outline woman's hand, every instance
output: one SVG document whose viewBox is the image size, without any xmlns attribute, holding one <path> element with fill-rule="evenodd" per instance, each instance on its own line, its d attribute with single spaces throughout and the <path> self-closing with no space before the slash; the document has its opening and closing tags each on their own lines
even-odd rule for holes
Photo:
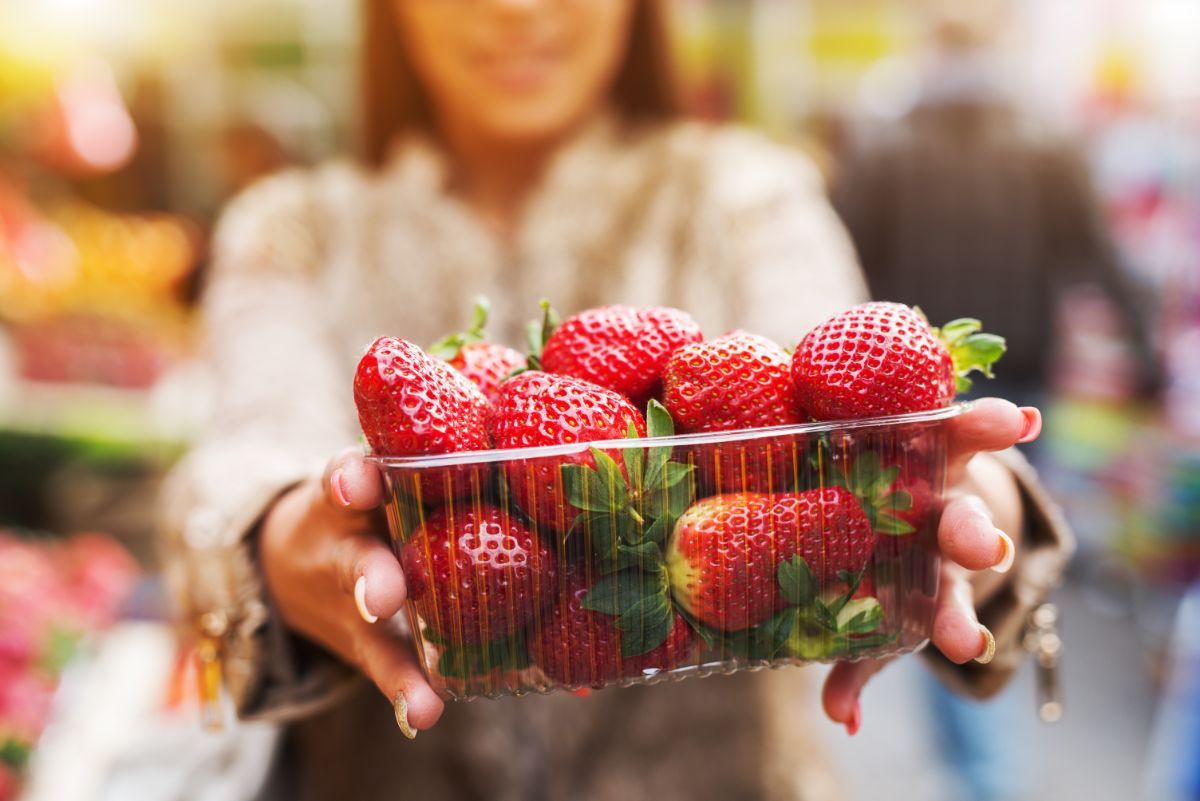
<svg viewBox="0 0 1200 801">
<path fill-rule="evenodd" d="M 435 724 L 443 710 L 443 703 L 426 681 L 411 646 L 380 623 L 399 613 L 407 592 L 401 567 L 389 546 L 372 531 L 369 512 L 381 504 L 384 494 L 380 472 L 357 451 L 348 451 L 331 461 L 322 480 L 303 483 L 282 496 L 269 511 L 261 530 L 260 555 L 267 587 L 286 626 L 318 643 L 369 677 L 395 706 L 398 724 L 408 737 Z"/>
<path fill-rule="evenodd" d="M 1022 530 L 1021 502 L 1014 478 L 1006 468 L 981 452 L 1005 450 L 1015 444 L 1033 441 L 1041 431 L 1041 418 L 1038 410 L 997 399 L 982 399 L 967 412 L 949 422 L 947 500 L 938 529 L 939 545 L 944 558 L 932 638 L 933 644 L 950 660 L 961 665 L 971 660 L 990 662 L 996 647 L 991 633 L 978 622 L 975 611 L 975 598 L 986 598 L 1002 581 L 1001 575 L 1012 566 L 1016 545 L 1013 540 Z M 823 695 L 823 708 L 832 720 L 845 724 L 850 734 L 855 734 L 861 722 L 860 694 L 865 682 L 888 662 L 884 659 L 836 664 L 826 680 Z M 991 568 L 992 574 L 973 574 Z"/>
</svg>

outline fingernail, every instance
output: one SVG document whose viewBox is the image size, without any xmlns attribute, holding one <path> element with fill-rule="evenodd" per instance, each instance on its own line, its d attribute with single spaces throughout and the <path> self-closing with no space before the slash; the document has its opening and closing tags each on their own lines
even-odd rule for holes
<svg viewBox="0 0 1200 801">
<path fill-rule="evenodd" d="M 394 701 L 394 709 L 396 721 L 398 726 L 405 737 L 411 740 L 417 736 L 418 730 L 412 727 L 408 720 L 408 706 L 403 692 L 398 692 Z"/>
<path fill-rule="evenodd" d="M 858 731 L 861 724 L 861 708 L 860 701 L 856 699 L 850 721 L 845 724 L 848 735 L 853 737 Z"/>
<path fill-rule="evenodd" d="M 354 593 L 355 603 L 359 614 L 362 619 L 369 624 L 377 623 L 378 617 L 370 612 L 366 605 L 365 593 L 366 589 L 366 581 L 365 576 L 359 576 L 355 584 Z"/>
<path fill-rule="evenodd" d="M 1040 434 L 1042 427 L 1042 419 L 1040 410 L 1035 407 L 1021 407 L 1020 410 L 1024 418 L 1024 427 L 1017 443 L 1027 443 L 1036 439 Z"/>
<path fill-rule="evenodd" d="M 983 665 L 989 664 L 993 660 L 996 650 L 996 644 L 994 636 L 987 627 L 980 624 L 979 629 L 984 641 L 984 646 L 983 651 L 974 661 Z"/>
<path fill-rule="evenodd" d="M 350 504 L 345 492 L 343 484 L 343 472 L 341 468 L 337 468 L 330 477 L 331 491 L 336 503 L 343 507 L 348 507 Z"/>
<path fill-rule="evenodd" d="M 1001 574 L 1007 573 L 1013 566 L 1015 558 L 1015 546 L 1011 538 L 1004 532 L 999 529 L 994 529 L 1000 540 L 1003 552 L 1000 561 L 992 567 L 992 570 Z"/>
</svg>

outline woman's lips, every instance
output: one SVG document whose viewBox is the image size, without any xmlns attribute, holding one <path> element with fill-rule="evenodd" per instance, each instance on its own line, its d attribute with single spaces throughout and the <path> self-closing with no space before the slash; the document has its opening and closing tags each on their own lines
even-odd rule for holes
<svg viewBox="0 0 1200 801">
<path fill-rule="evenodd" d="M 538 90 L 550 82 L 562 61 L 554 52 L 531 52 L 509 53 L 499 56 L 480 58 L 477 63 L 477 69 L 486 83 L 505 91 L 525 92 Z"/>
</svg>

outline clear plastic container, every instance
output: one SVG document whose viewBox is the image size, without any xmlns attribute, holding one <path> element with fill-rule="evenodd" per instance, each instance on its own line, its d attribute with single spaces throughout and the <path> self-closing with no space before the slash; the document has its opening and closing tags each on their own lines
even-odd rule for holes
<svg viewBox="0 0 1200 801">
<path fill-rule="evenodd" d="M 382 468 L 389 494 L 387 509 L 393 544 L 404 568 L 410 597 L 407 607 L 418 655 L 435 689 L 450 699 L 632 684 L 782 665 L 870 658 L 916 650 L 930 639 L 939 574 L 936 532 L 942 501 L 946 456 L 945 423 L 964 408 L 955 406 L 935 411 L 882 418 L 741 431 L 405 458 L 372 457 Z"/>
</svg>

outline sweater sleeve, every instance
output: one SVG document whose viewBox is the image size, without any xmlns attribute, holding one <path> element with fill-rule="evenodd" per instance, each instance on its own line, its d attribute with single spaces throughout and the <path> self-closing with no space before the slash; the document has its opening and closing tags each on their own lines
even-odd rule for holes
<svg viewBox="0 0 1200 801">
<path fill-rule="evenodd" d="M 321 301 L 322 244 L 319 214 L 311 198 L 311 175 L 295 172 L 271 177 L 249 189 L 229 206 L 216 230 L 212 271 L 203 297 L 204 357 L 215 387 L 214 415 L 197 443 L 169 477 L 164 495 L 163 547 L 169 581 L 183 617 L 220 639 L 226 686 L 244 717 L 276 717 L 310 708 L 350 673 L 316 648 L 288 635 L 272 616 L 252 540 L 258 523 L 273 500 L 294 484 L 320 474 L 327 459 L 357 440 L 347 376 L 330 339 Z"/>
</svg>

